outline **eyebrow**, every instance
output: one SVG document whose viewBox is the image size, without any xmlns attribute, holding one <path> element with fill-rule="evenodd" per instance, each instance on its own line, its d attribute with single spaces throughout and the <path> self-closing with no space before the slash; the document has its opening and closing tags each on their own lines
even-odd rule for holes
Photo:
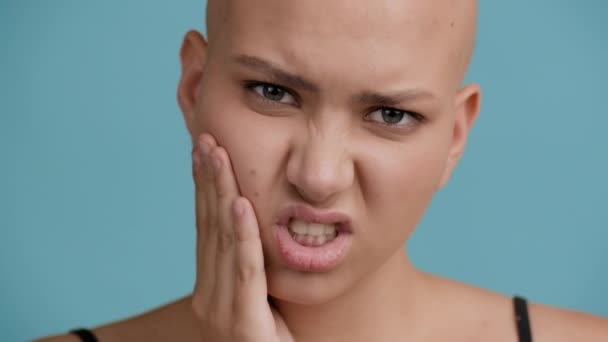
<svg viewBox="0 0 608 342">
<path fill-rule="evenodd" d="M 316 93 L 320 93 L 320 87 L 313 82 L 299 75 L 288 72 L 270 62 L 258 57 L 244 54 L 240 54 L 232 58 L 236 63 L 243 66 L 268 75 L 272 80 L 279 84 L 293 88 L 301 88 Z M 388 106 L 394 106 L 406 102 L 418 100 L 423 100 L 434 99 L 437 97 L 432 93 L 422 89 L 415 88 L 409 90 L 391 93 L 383 93 L 367 90 L 361 92 L 351 97 L 351 102 L 365 105 Z"/>
<path fill-rule="evenodd" d="M 298 75 L 287 72 L 272 64 L 272 63 L 257 57 L 248 55 L 239 55 L 233 58 L 235 62 L 243 66 L 265 74 L 272 78 L 275 81 L 280 84 L 294 88 L 299 88 L 318 93 L 320 87 L 313 82 Z"/>
<path fill-rule="evenodd" d="M 428 91 L 421 89 L 415 88 L 409 90 L 385 94 L 372 91 L 364 91 L 352 97 L 352 103 L 369 104 L 381 106 L 396 106 L 402 103 L 425 100 L 432 100 L 436 98 L 434 94 Z"/>
</svg>

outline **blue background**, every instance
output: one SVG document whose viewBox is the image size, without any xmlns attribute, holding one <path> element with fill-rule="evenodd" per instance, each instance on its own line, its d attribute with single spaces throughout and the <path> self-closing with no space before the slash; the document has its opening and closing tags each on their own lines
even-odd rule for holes
<svg viewBox="0 0 608 342">
<path fill-rule="evenodd" d="M 190 175 L 189 142 L 176 102 L 176 86 L 179 75 L 178 50 L 187 28 L 204 28 L 204 2 L 199 0 L 165 1 L 14 1 L 0 1 L 0 341 L 19 341 L 80 326 L 92 326 L 138 313 L 188 293 L 192 289 L 194 270 L 193 190 Z M 483 112 L 471 135 L 469 148 L 450 185 L 438 195 L 410 244 L 413 259 L 424 269 L 507 294 L 522 293 L 531 300 L 608 316 L 608 152 L 608 113 L 606 109 L 608 70 L 608 1 L 511 0 L 481 2 L 479 45 L 467 79 L 481 83 L 484 90 Z"/>
</svg>

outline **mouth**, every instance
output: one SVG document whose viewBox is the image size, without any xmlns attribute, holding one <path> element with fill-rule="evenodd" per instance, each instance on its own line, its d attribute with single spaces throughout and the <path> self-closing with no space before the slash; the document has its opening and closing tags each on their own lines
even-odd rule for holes
<svg viewBox="0 0 608 342">
<path fill-rule="evenodd" d="M 318 233 L 319 227 L 315 229 L 315 226 L 320 226 L 324 228 L 328 228 L 335 229 L 336 233 L 339 234 L 352 233 L 352 226 L 350 217 L 348 215 L 338 212 L 320 211 L 307 206 L 297 205 L 286 208 L 281 214 L 277 223 L 278 225 L 285 226 L 295 226 L 299 224 L 300 228 L 294 228 L 296 232 L 301 233 L 303 232 L 302 225 L 312 226 L 309 232 Z"/>
<path fill-rule="evenodd" d="M 321 211 L 307 206 L 292 206 L 285 209 L 280 216 L 275 229 L 275 235 L 280 253 L 286 263 L 291 267 L 300 271 L 325 272 L 337 267 L 344 258 L 351 244 L 353 231 L 350 218 L 346 215 L 338 212 Z"/>
</svg>

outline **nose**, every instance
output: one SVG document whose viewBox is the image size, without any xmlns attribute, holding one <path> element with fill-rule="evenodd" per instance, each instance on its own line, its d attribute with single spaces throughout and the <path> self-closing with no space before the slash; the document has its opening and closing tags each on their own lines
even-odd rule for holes
<svg viewBox="0 0 608 342">
<path fill-rule="evenodd" d="M 293 147 L 287 163 L 287 179 L 301 197 L 309 203 L 321 206 L 330 206 L 337 196 L 352 185 L 354 176 L 354 167 L 348 153 L 346 139 L 337 134 L 308 134 L 307 138 Z"/>
</svg>

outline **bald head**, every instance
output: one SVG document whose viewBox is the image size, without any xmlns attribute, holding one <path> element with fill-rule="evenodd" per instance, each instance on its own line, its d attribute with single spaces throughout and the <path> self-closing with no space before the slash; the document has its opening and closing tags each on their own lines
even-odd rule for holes
<svg viewBox="0 0 608 342">
<path fill-rule="evenodd" d="M 229 12 L 227 8 L 229 7 L 232 0 L 207 0 L 206 17 L 206 29 L 208 38 L 210 45 L 212 40 L 216 35 L 217 30 L 221 29 L 222 23 L 228 19 Z"/>
<path fill-rule="evenodd" d="M 276 241 L 271 237 L 277 210 L 287 202 L 305 200 L 310 204 L 346 208 L 356 215 L 364 247 L 358 253 L 389 257 L 391 249 L 402 249 L 406 225 L 413 228 L 436 190 L 446 183 L 462 152 L 468 131 L 477 115 L 480 95 L 479 87 L 474 84 L 462 86 L 462 78 L 473 47 L 477 9 L 475 0 L 208 0 L 207 42 L 198 32 L 188 32 L 180 51 L 182 70 L 178 99 L 193 138 L 207 131 L 228 151 L 243 196 L 253 199 L 268 262 L 268 292 L 275 297 L 301 303 L 325 303 L 326 291 L 309 291 L 311 297 L 302 301 L 301 293 L 278 278 L 293 276 L 272 251 Z M 326 272 L 322 277 L 337 279 L 361 266 L 355 256 L 351 265 L 336 273 Z M 384 261 L 377 260 L 364 267 L 371 273 Z M 380 238 L 374 232 L 377 226 L 384 230 Z"/>
<path fill-rule="evenodd" d="M 332 7 L 337 9 L 341 6 L 348 8 L 359 7 L 359 12 L 365 11 L 369 20 L 373 14 L 385 15 L 391 13 L 390 20 L 402 21 L 404 30 L 418 30 L 423 33 L 443 35 L 448 38 L 444 43 L 449 46 L 451 60 L 459 82 L 461 82 L 468 67 L 474 50 L 477 26 L 478 6 L 477 0 L 389 0 L 377 1 L 343 0 L 341 1 L 331 1 L 337 5 Z M 220 31 L 225 32 L 226 26 L 231 24 L 231 12 L 240 6 L 252 6 L 252 2 L 247 0 L 208 0 L 206 13 L 207 37 L 211 47 Z M 302 3 L 287 3 L 279 6 L 275 0 L 260 0 L 255 2 L 255 7 L 267 7 L 267 10 L 277 16 L 282 16 L 281 10 L 287 7 L 298 7 Z M 327 1 L 306 1 L 307 6 L 312 6 L 318 8 L 318 12 L 331 10 L 327 5 Z M 331 14 L 338 21 L 344 20 L 349 11 L 339 11 Z M 374 27 L 369 24 L 359 20 L 360 27 Z M 394 39 L 398 41 L 402 35 L 395 35 Z M 424 17 L 420 17 L 419 13 L 424 13 Z M 317 20 L 310 19 L 311 24 Z M 400 9 L 397 13 L 392 9 Z M 315 15 L 314 11 L 308 11 Z"/>
</svg>

